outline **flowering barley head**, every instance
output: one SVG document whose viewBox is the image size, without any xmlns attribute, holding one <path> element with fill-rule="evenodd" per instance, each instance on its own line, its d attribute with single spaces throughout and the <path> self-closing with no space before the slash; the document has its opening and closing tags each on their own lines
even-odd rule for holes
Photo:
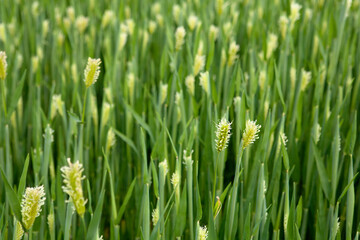
<svg viewBox="0 0 360 240">
<path fill-rule="evenodd" d="M 83 196 L 83 194 L 81 182 L 85 177 L 82 176 L 83 168 L 82 164 L 78 161 L 74 163 L 71 163 L 70 158 L 67 159 L 69 166 L 64 166 L 60 169 L 64 178 L 64 182 L 65 186 L 63 186 L 63 191 L 69 195 L 72 201 L 77 212 L 81 217 L 84 215 L 85 211 L 85 207 L 86 201 Z"/>
<path fill-rule="evenodd" d="M 222 118 L 220 122 L 218 123 L 216 133 L 216 141 L 215 139 L 216 146 L 216 150 L 219 152 L 223 151 L 227 146 L 228 144 L 231 133 L 230 134 L 231 127 L 231 123 L 227 121 L 227 119 L 226 118 Z"/>
<path fill-rule="evenodd" d="M 156 225 L 159 219 L 159 210 L 160 209 L 156 208 L 154 210 L 153 208 L 152 215 L 152 221 L 154 226 Z"/>
<path fill-rule="evenodd" d="M 184 43 L 184 39 L 186 34 L 186 32 L 184 28 L 184 27 L 181 26 L 177 28 L 175 34 L 175 40 L 176 38 L 175 47 L 176 51 L 179 51 Z"/>
<path fill-rule="evenodd" d="M 6 76 L 7 64 L 6 57 L 7 59 L 6 53 L 4 51 L 0 51 L 0 78 L 1 80 L 5 80 Z"/>
<path fill-rule="evenodd" d="M 199 227 L 198 240 L 206 240 L 208 236 L 208 231 L 206 226 L 201 227 L 201 226 Z"/>
<path fill-rule="evenodd" d="M 200 85 L 206 93 L 207 94 L 209 94 L 209 74 L 206 70 L 206 72 L 200 73 Z"/>
<path fill-rule="evenodd" d="M 36 218 L 40 215 L 41 209 L 45 202 L 45 193 L 43 185 L 38 187 L 31 188 L 31 187 L 26 188 L 21 204 L 21 210 L 23 226 L 28 230 L 31 228 Z"/>
<path fill-rule="evenodd" d="M 243 149 L 244 149 L 254 142 L 257 138 L 258 140 L 258 136 L 257 134 L 259 133 L 261 126 L 256 124 L 256 119 L 255 121 L 247 120 L 245 130 L 243 134 Z"/>
<path fill-rule="evenodd" d="M 94 59 L 89 57 L 88 60 L 87 65 L 84 71 L 84 73 L 85 79 L 84 77 L 85 84 L 87 88 L 89 87 L 96 82 L 99 76 L 100 72 L 100 67 L 101 61 L 98 57 L 98 59 Z"/>
</svg>

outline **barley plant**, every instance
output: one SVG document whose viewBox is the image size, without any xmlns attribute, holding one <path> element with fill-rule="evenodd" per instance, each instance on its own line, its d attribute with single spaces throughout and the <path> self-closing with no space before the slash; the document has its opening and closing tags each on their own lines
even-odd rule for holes
<svg viewBox="0 0 360 240">
<path fill-rule="evenodd" d="M 360 0 L 80 0 L 0 0 L 0 239 L 26 240 L 85 239 L 136 239 L 140 240 L 171 239 L 207 240 L 220 239 L 359 239 L 360 231 L 360 119 Z"/>
</svg>

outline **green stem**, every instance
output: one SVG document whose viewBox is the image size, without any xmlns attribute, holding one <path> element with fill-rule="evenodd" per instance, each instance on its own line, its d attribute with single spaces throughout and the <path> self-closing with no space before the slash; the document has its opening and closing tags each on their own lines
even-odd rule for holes
<svg viewBox="0 0 360 240">
<path fill-rule="evenodd" d="M 217 175 L 217 169 L 218 161 L 220 153 L 218 153 L 217 156 L 215 164 L 214 175 L 214 182 L 213 191 L 212 204 L 214 208 L 215 205 L 215 199 L 216 191 Z"/>
<path fill-rule="evenodd" d="M 84 123 L 85 114 L 85 110 L 87 97 L 88 86 L 85 91 L 84 102 L 83 103 L 82 120 L 81 122 Z"/>
<path fill-rule="evenodd" d="M 88 235 L 87 234 L 87 229 L 85 221 L 84 216 L 81 216 L 82 226 L 83 224 L 84 236 Z"/>
<path fill-rule="evenodd" d="M 234 180 L 234 183 L 231 196 L 230 216 L 229 225 L 228 237 L 231 237 L 232 233 L 232 227 L 234 220 L 235 211 L 236 205 L 237 193 L 239 178 L 240 171 L 240 167 L 243 151 L 243 142 L 241 139 L 240 146 L 240 151 L 237 160 L 236 164 L 236 168 Z"/>
<path fill-rule="evenodd" d="M 5 93 L 5 81 L 3 80 L 0 81 L 1 83 L 1 89 L 2 99 L 5 116 L 5 120 L 7 116 L 6 100 Z"/>
</svg>

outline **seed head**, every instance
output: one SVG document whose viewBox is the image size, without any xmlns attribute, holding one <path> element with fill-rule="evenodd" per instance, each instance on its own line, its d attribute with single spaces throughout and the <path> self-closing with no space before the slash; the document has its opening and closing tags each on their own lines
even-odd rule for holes
<svg viewBox="0 0 360 240">
<path fill-rule="evenodd" d="M 180 177 L 178 173 L 176 172 L 175 171 L 172 175 L 171 182 L 174 188 L 176 188 L 178 185 L 180 181 Z"/>
<path fill-rule="evenodd" d="M 227 119 L 226 118 L 222 118 L 220 122 L 218 123 L 216 133 L 216 138 L 215 142 L 216 144 L 216 149 L 219 153 L 220 152 L 227 148 L 229 140 L 231 133 L 230 134 L 231 127 L 231 123 L 227 121 Z"/>
<path fill-rule="evenodd" d="M 301 73 L 302 72 L 301 85 L 301 89 L 303 92 L 306 88 L 311 79 L 311 72 L 309 71 L 307 71 L 303 69 L 302 69 Z"/>
<path fill-rule="evenodd" d="M 152 221 L 154 226 L 156 225 L 159 219 L 159 210 L 160 209 L 156 208 L 154 210 L 153 208 L 152 215 Z"/>
<path fill-rule="evenodd" d="M 200 73 L 200 85 L 206 93 L 207 94 L 209 94 L 209 74 L 206 70 L 206 72 Z"/>
<path fill-rule="evenodd" d="M 194 76 L 195 76 L 204 68 L 205 64 L 205 56 L 197 54 L 195 57 L 193 70 L 194 72 Z"/>
<path fill-rule="evenodd" d="M 273 52 L 277 47 L 278 45 L 278 38 L 276 34 L 270 33 L 269 38 L 268 36 L 267 47 L 266 58 L 269 59 Z"/>
<path fill-rule="evenodd" d="M 85 31 L 88 25 L 89 21 L 89 19 L 88 18 L 83 16 L 78 16 L 80 17 L 77 17 L 75 24 L 77 29 L 81 35 L 84 31 Z"/>
<path fill-rule="evenodd" d="M 230 45 L 228 53 L 228 65 L 231 66 L 235 63 L 234 62 L 238 57 L 237 52 L 238 52 L 240 47 L 235 43 L 237 42 L 232 42 Z"/>
<path fill-rule="evenodd" d="M 89 57 L 88 60 L 87 65 L 84 71 L 84 73 L 85 79 L 84 77 L 85 84 L 87 88 L 89 87 L 96 82 L 99 76 L 100 72 L 100 67 L 101 61 L 98 57 L 98 59 L 94 59 Z"/>
<path fill-rule="evenodd" d="M 161 176 L 164 180 L 168 172 L 168 164 L 166 159 L 163 160 L 165 161 L 162 161 L 159 165 L 160 173 L 163 175 Z"/>
<path fill-rule="evenodd" d="M 258 140 L 258 136 L 257 134 L 259 133 L 261 126 L 256 124 L 256 119 L 255 121 L 247 120 L 245 130 L 243 134 L 243 149 L 244 149 L 254 142 L 257 138 Z"/>
<path fill-rule="evenodd" d="M 217 39 L 219 30 L 218 27 L 217 27 L 213 25 L 211 25 L 209 29 L 209 39 L 213 41 L 215 41 Z"/>
<path fill-rule="evenodd" d="M 59 170 L 61 170 L 64 181 L 65 186 L 62 187 L 64 192 L 68 194 L 70 197 L 78 214 L 82 217 L 84 215 L 85 211 L 85 205 L 87 201 L 84 199 L 83 194 L 81 182 L 85 177 L 82 176 L 83 168 L 82 164 L 78 161 L 74 163 L 71 163 L 70 158 L 67 159 L 69 166 L 64 166 Z"/>
<path fill-rule="evenodd" d="M 47 219 L 48 223 L 49 231 L 51 234 L 54 230 L 54 214 L 52 213 L 48 215 Z"/>
<path fill-rule="evenodd" d="M 175 40 L 176 38 L 175 47 L 176 51 L 179 51 L 184 43 L 184 39 L 186 34 L 186 32 L 184 28 L 184 27 L 181 26 L 177 28 L 175 34 Z"/>
<path fill-rule="evenodd" d="M 6 53 L 4 51 L 0 51 L 0 78 L 1 80 L 5 80 L 6 76 L 7 64 L 6 57 L 7 59 Z"/>
<path fill-rule="evenodd" d="M 102 20 L 102 24 L 101 24 L 103 28 L 106 28 L 109 24 L 111 25 L 115 20 L 115 15 L 113 11 L 111 10 L 106 10 L 104 13 Z"/>
<path fill-rule="evenodd" d="M 45 194 L 43 185 L 38 187 L 31 188 L 31 187 L 26 188 L 21 204 L 21 210 L 23 226 L 28 230 L 31 228 L 35 220 L 35 218 L 39 216 L 41 211 L 41 207 L 44 205 L 45 201 Z"/>
<path fill-rule="evenodd" d="M 198 240 L 206 240 L 208 236 L 208 231 L 206 226 L 201 227 L 200 225 L 199 229 Z"/>
<path fill-rule="evenodd" d="M 185 80 L 185 84 L 189 92 L 192 96 L 194 96 L 195 90 L 195 81 L 194 76 L 190 75 L 188 76 L 187 76 Z"/>
<path fill-rule="evenodd" d="M 17 240 L 21 240 L 24 234 L 24 231 L 22 226 L 20 222 L 16 220 L 16 228 L 15 239 Z"/>
<path fill-rule="evenodd" d="M 188 25 L 191 31 L 193 31 L 196 27 L 198 24 L 198 18 L 194 15 L 190 15 L 187 20 Z"/>
<path fill-rule="evenodd" d="M 179 5 L 175 4 L 172 9 L 172 11 L 173 17 L 176 23 L 179 23 L 180 19 L 181 9 Z"/>
<path fill-rule="evenodd" d="M 111 128 L 110 128 L 107 134 L 106 147 L 107 152 L 111 147 L 115 145 L 116 141 L 115 134 L 114 135 L 114 130 Z"/>
<path fill-rule="evenodd" d="M 281 34 L 281 36 L 284 38 L 286 34 L 287 29 L 289 21 L 289 20 L 285 15 L 281 15 L 279 19 L 279 23 L 278 21 L 279 25 Z"/>
<path fill-rule="evenodd" d="M 161 87 L 160 98 L 160 102 L 162 105 L 165 101 L 167 96 L 168 84 L 162 84 Z"/>
</svg>

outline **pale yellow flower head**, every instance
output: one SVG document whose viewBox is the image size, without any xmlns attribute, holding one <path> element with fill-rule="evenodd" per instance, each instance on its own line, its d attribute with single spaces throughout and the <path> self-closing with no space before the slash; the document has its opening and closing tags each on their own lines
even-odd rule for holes
<svg viewBox="0 0 360 240">
<path fill-rule="evenodd" d="M 194 76 L 190 75 L 188 76 L 187 76 L 185 80 L 185 84 L 189 92 L 193 97 L 195 93 L 195 80 Z"/>
<path fill-rule="evenodd" d="M 195 57 L 193 69 L 194 73 L 194 76 L 197 76 L 200 71 L 202 71 L 205 65 L 205 57 L 206 56 L 197 54 Z"/>
<path fill-rule="evenodd" d="M 307 70 L 303 69 L 300 71 L 302 72 L 301 83 L 301 89 L 303 92 L 306 88 L 311 79 L 312 74 L 311 73 L 310 71 L 305 71 Z"/>
<path fill-rule="evenodd" d="M 154 210 L 153 208 L 152 215 L 152 221 L 154 226 L 156 225 L 159 219 L 159 210 L 160 209 L 156 208 Z"/>
<path fill-rule="evenodd" d="M 5 80 L 7 72 L 6 73 L 7 69 L 7 63 L 6 59 L 7 57 L 5 52 L 4 51 L 0 51 L 0 78 L 1 80 Z"/>
<path fill-rule="evenodd" d="M 206 226 L 201 227 L 200 225 L 199 229 L 198 238 L 197 240 L 206 240 L 208 237 L 208 231 Z"/>
<path fill-rule="evenodd" d="M 22 226 L 20 222 L 16 220 L 16 229 L 15 236 L 15 240 L 21 240 L 24 234 L 24 231 Z"/>
<path fill-rule="evenodd" d="M 206 93 L 207 94 L 209 94 L 210 83 L 209 82 L 209 74 L 206 70 L 206 72 L 200 73 L 200 83 L 199 83 L 200 85 Z"/>
<path fill-rule="evenodd" d="M 236 42 L 232 42 L 230 45 L 228 52 L 228 65 L 231 66 L 233 65 L 235 61 L 238 57 L 238 55 L 237 54 L 240 48 L 239 45 L 236 44 Z"/>
<path fill-rule="evenodd" d="M 256 139 L 258 139 L 258 134 L 260 131 L 261 126 L 256 124 L 256 121 L 247 120 L 245 130 L 243 134 L 243 149 L 244 149 L 250 145 L 255 142 Z"/>
<path fill-rule="evenodd" d="M 89 57 L 88 60 L 87 65 L 84 71 L 84 73 L 85 79 L 84 77 L 85 84 L 87 88 L 89 87 L 96 82 L 99 76 L 100 72 L 100 67 L 101 61 L 98 57 L 98 59 L 93 59 Z"/>
<path fill-rule="evenodd" d="M 184 28 L 184 27 L 181 26 L 177 28 L 175 34 L 175 47 L 176 51 L 179 51 L 184 43 L 184 39 L 186 34 L 186 32 Z"/>
<path fill-rule="evenodd" d="M 43 185 L 38 187 L 31 188 L 31 187 L 26 188 L 21 204 L 21 210 L 23 226 L 28 230 L 31 228 L 37 216 L 38 217 L 39 216 L 41 211 L 41 207 L 45 204 L 45 193 Z"/>
<path fill-rule="evenodd" d="M 101 24 L 103 28 L 105 28 L 110 24 L 111 26 L 115 20 L 115 13 L 111 10 L 106 10 L 104 13 L 102 20 L 102 24 Z"/>
<path fill-rule="evenodd" d="M 215 141 L 216 145 L 216 150 L 219 152 L 223 151 L 228 145 L 231 133 L 230 134 L 231 128 L 231 123 L 227 121 L 227 119 L 226 118 L 222 118 L 218 124 L 217 126 L 216 135 L 216 139 Z"/>
<path fill-rule="evenodd" d="M 209 29 L 209 38 L 210 40 L 215 41 L 217 39 L 219 31 L 218 27 L 217 27 L 213 25 L 211 25 Z"/>
<path fill-rule="evenodd" d="M 61 170 L 64 181 L 65 186 L 62 187 L 64 192 L 68 194 L 70 197 L 78 214 L 82 217 L 84 215 L 85 211 L 85 205 L 87 201 L 85 200 L 83 196 L 83 192 L 81 182 L 85 177 L 82 176 L 83 168 L 82 164 L 78 161 L 74 163 L 71 163 L 70 158 L 67 159 L 68 162 L 68 166 L 64 166 L 59 170 Z"/>
<path fill-rule="evenodd" d="M 180 181 L 180 177 L 178 173 L 176 172 L 175 171 L 172 175 L 171 182 L 174 188 L 175 188 L 179 185 Z"/>
<path fill-rule="evenodd" d="M 188 25 L 190 30 L 192 31 L 197 27 L 198 23 L 198 18 L 194 15 L 190 15 L 187 20 Z"/>
<path fill-rule="evenodd" d="M 88 25 L 89 21 L 89 19 L 88 18 L 83 16 L 78 16 L 80 17 L 77 17 L 75 24 L 77 29 L 81 35 L 84 31 L 85 31 Z"/>
</svg>

